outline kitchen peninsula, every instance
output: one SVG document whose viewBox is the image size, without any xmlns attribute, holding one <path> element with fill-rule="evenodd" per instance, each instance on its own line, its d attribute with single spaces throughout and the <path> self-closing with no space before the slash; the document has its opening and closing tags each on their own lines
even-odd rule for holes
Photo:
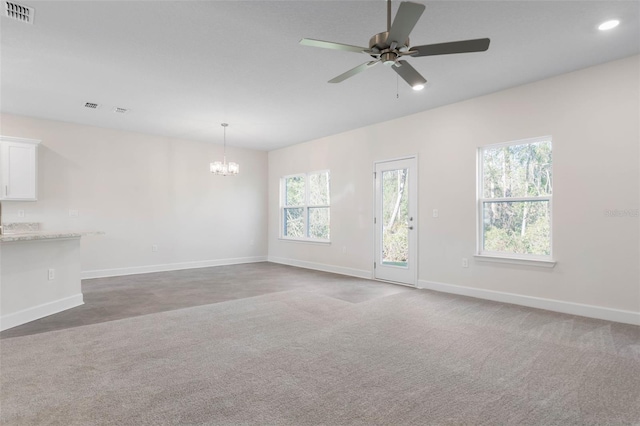
<svg viewBox="0 0 640 426">
<path fill-rule="evenodd" d="M 82 236 L 101 235 L 96 232 L 62 232 L 40 231 L 39 224 L 33 223 L 11 224 L 3 224 L 4 232 L 0 237 L 0 330 L 4 330 L 84 304 L 81 288 L 80 242 Z"/>
</svg>

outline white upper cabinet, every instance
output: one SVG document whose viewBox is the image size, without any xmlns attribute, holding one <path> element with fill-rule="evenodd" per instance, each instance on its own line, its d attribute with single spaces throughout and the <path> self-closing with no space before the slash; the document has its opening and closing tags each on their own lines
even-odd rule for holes
<svg viewBox="0 0 640 426">
<path fill-rule="evenodd" d="M 0 200 L 15 200 L 28 201 L 37 199 L 37 151 L 39 140 L 0 136 L 0 179 L 1 187 Z"/>
</svg>

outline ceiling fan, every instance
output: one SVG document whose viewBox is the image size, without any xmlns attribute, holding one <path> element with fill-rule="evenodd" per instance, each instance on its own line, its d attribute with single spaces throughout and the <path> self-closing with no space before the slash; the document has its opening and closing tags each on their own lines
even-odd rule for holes
<svg viewBox="0 0 640 426">
<path fill-rule="evenodd" d="M 302 45 L 369 54 L 374 60 L 362 64 L 330 80 L 329 83 L 339 83 L 376 65 L 381 62 L 389 66 L 415 90 L 421 90 L 426 82 L 425 78 L 406 61 L 400 59 L 405 56 L 417 57 L 461 53 L 486 51 L 491 43 L 489 38 L 467 40 L 410 47 L 409 35 L 424 11 L 425 5 L 406 1 L 401 3 L 392 24 L 391 23 L 391 0 L 387 0 L 387 31 L 379 33 L 371 37 L 368 48 L 345 44 L 305 38 L 300 41 Z"/>
</svg>

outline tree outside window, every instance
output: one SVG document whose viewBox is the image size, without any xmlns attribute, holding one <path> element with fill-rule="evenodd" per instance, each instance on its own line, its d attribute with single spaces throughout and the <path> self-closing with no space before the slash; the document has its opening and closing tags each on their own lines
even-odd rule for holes
<svg viewBox="0 0 640 426">
<path fill-rule="evenodd" d="M 282 218 L 282 237 L 288 239 L 329 241 L 330 237 L 330 175 L 329 171 L 315 172 L 288 176 L 281 178 Z"/>
<path fill-rule="evenodd" d="M 550 137 L 545 137 L 479 148 L 479 195 L 478 206 L 479 228 L 479 254 L 492 254 L 516 257 L 551 258 L 552 161 L 552 142 Z"/>
</svg>

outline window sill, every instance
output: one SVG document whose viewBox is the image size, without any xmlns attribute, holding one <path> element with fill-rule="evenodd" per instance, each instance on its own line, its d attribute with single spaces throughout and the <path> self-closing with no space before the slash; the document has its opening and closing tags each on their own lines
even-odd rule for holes
<svg viewBox="0 0 640 426">
<path fill-rule="evenodd" d="M 310 239 L 303 239 L 285 238 L 279 237 L 278 239 L 279 241 L 297 243 L 304 243 L 318 245 L 331 245 L 331 241 L 316 240 Z"/>
<path fill-rule="evenodd" d="M 526 258 L 510 257 L 497 256 L 487 255 L 479 255 L 477 254 L 473 257 L 479 261 L 488 262 L 499 263 L 503 263 L 517 265 L 532 266 L 548 268 L 553 268 L 557 262 L 553 260 L 547 260 Z"/>
</svg>

